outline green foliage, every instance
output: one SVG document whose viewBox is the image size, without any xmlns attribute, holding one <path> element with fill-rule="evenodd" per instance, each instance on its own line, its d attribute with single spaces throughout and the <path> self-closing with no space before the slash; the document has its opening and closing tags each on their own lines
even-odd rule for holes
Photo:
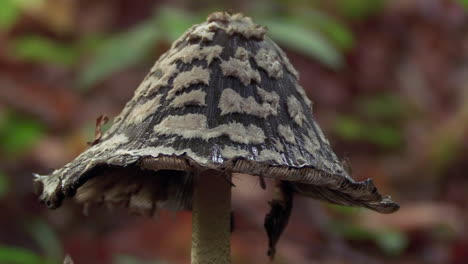
<svg viewBox="0 0 468 264">
<path fill-rule="evenodd" d="M 398 256 L 402 254 L 404 250 L 408 247 L 409 241 L 407 235 L 399 231 L 393 230 L 386 230 L 388 231 L 377 232 L 375 236 L 375 241 L 378 246 L 389 256 Z"/>
<path fill-rule="evenodd" d="M 453 226 L 451 226 L 446 223 L 441 223 L 433 228 L 430 233 L 430 239 L 432 239 L 438 241 L 452 242 L 456 239 L 458 235 L 458 231 L 453 228 Z"/>
<path fill-rule="evenodd" d="M 263 22 L 269 29 L 269 35 L 276 41 L 286 47 L 312 57 L 324 64 L 334 69 L 340 68 L 343 64 L 343 58 L 340 52 L 320 33 L 316 31 L 306 29 L 300 24 L 291 20 L 285 19 L 278 19 L 274 20 L 270 20 Z"/>
<path fill-rule="evenodd" d="M 437 139 L 432 143 L 432 147 L 429 151 L 429 155 L 431 162 L 430 166 L 434 172 L 438 173 L 444 169 L 452 163 L 460 154 L 460 152 L 463 148 L 463 142 L 462 144 L 460 138 L 453 134 L 455 133 L 446 132 L 448 133 L 438 135 Z"/>
<path fill-rule="evenodd" d="M 288 18 L 296 20 L 299 26 L 310 30 L 314 30 L 320 32 L 330 43 L 332 45 L 336 47 L 340 50 L 344 51 L 348 50 L 354 46 L 354 37 L 351 31 L 345 24 L 340 22 L 336 19 L 319 10 L 307 8 L 309 9 L 305 9 L 297 10 L 293 15 L 289 15 Z"/>
<path fill-rule="evenodd" d="M 365 133 L 369 142 L 384 148 L 394 149 L 400 147 L 403 141 L 403 136 L 401 133 L 400 129 L 393 126 L 381 123 L 382 124 L 373 124 L 368 127 L 369 130 Z"/>
<path fill-rule="evenodd" d="M 460 155 L 463 150 L 463 144 L 466 133 L 468 130 L 468 105 L 463 103 L 463 106 L 456 112 L 452 114 L 449 120 L 442 123 L 433 133 L 431 144 L 428 150 L 428 157 L 430 161 L 430 165 L 431 171 L 435 172 L 436 175 L 441 173 L 445 169 L 449 167 Z"/>
<path fill-rule="evenodd" d="M 354 45 L 354 37 L 351 31 L 343 24 L 333 21 L 328 21 L 327 23 L 323 23 L 320 28 L 322 32 L 326 35 L 327 35 L 330 40 L 331 41 L 338 47 L 343 50 L 347 50 L 351 49 Z"/>
<path fill-rule="evenodd" d="M 132 256 L 124 255 L 118 255 L 114 257 L 113 263 L 118 264 L 165 264 L 167 263 L 159 260 L 150 260 L 152 261 L 142 260 L 140 259 Z"/>
<path fill-rule="evenodd" d="M 394 94 L 387 93 L 383 93 L 372 97 L 362 98 L 357 101 L 357 106 L 358 110 L 361 114 L 373 119 L 378 119 L 395 120 L 403 118 L 406 113 L 408 113 L 408 107 L 403 104 L 403 100 L 398 96 Z"/>
<path fill-rule="evenodd" d="M 31 236 L 34 239 L 41 249 L 43 253 L 48 259 L 57 260 L 62 259 L 63 255 L 63 249 L 58 237 L 53 229 L 48 224 L 41 220 L 37 219 L 26 224 L 26 229 Z"/>
<path fill-rule="evenodd" d="M 336 118 L 333 130 L 338 136 L 347 141 L 358 141 L 371 143 L 380 147 L 392 149 L 400 147 L 403 141 L 403 137 L 400 130 L 397 128 L 384 122 L 365 122 L 349 115 L 343 115 Z"/>
<path fill-rule="evenodd" d="M 348 216 L 352 216 L 358 214 L 362 209 L 363 208 L 348 206 L 340 205 L 336 204 L 326 203 L 323 205 L 332 210 L 332 211 L 337 213 L 341 215 Z"/>
<path fill-rule="evenodd" d="M 30 149 L 34 144 L 38 142 L 44 133 L 45 129 L 42 124 L 34 120 L 12 113 L 7 113 L 3 116 L 0 116 L 0 151 L 6 153 L 8 157 L 15 157 Z"/>
<path fill-rule="evenodd" d="M 360 241 L 365 240 L 370 240 L 374 239 L 375 234 L 371 231 L 354 224 L 343 222 L 345 221 L 335 221 L 330 225 L 330 229 L 338 233 L 347 239 L 352 240 Z"/>
<path fill-rule="evenodd" d="M 148 56 L 155 47 L 158 42 L 162 40 L 170 42 L 177 38 L 193 24 L 193 17 L 183 12 L 176 9 L 163 8 L 156 12 L 152 18 L 127 31 L 108 38 L 98 44 L 94 52 L 94 58 L 84 70 L 78 79 L 78 86 L 82 89 L 88 89 L 97 83 L 117 72 L 150 58 L 153 62 L 155 58 Z"/>
<path fill-rule="evenodd" d="M 345 220 L 333 221 L 330 227 L 333 231 L 338 233 L 345 238 L 349 240 L 360 241 L 373 241 L 387 256 L 397 256 L 403 253 L 403 252 L 407 247 L 409 242 L 407 236 L 401 232 L 393 230 L 371 230 L 354 223 L 350 220 L 357 216 L 361 210 L 361 208 L 359 208 L 337 205 L 327 205 L 332 211 L 338 214 L 337 218 Z"/>
<path fill-rule="evenodd" d="M 5 264 L 49 264 L 60 263 L 63 258 L 63 252 L 62 247 L 55 234 L 49 226 L 43 222 L 36 220 L 29 223 L 26 228 L 42 249 L 45 255 L 40 255 L 27 249 L 23 248 L 0 245 L 0 263 Z"/>
<path fill-rule="evenodd" d="M 81 88 L 86 89 L 116 72 L 124 69 L 141 61 L 148 53 L 154 43 L 159 36 L 159 31 L 155 25 L 150 21 L 137 26 L 129 31 L 107 39 L 105 40 L 96 48 L 95 55 L 92 61 L 84 70 L 78 80 L 78 86 Z"/>
<path fill-rule="evenodd" d="M 385 4 L 385 0 L 335 0 L 336 4 L 335 4 L 340 13 L 347 17 L 351 18 L 360 19 L 365 18 L 378 12 L 382 10 Z"/>
<path fill-rule="evenodd" d="M 468 9 L 468 0 L 458 0 L 459 3 L 466 9 Z"/>
<path fill-rule="evenodd" d="M 351 116 L 342 115 L 344 116 L 340 116 L 335 120 L 334 131 L 335 133 L 343 139 L 349 141 L 355 141 L 360 140 L 365 132 L 363 123 Z"/>
<path fill-rule="evenodd" d="M 67 66 L 72 66 L 77 62 L 80 54 L 78 49 L 71 45 L 63 44 L 42 36 L 34 35 L 22 36 L 12 41 L 12 54 L 17 58 L 24 61 Z"/>
<path fill-rule="evenodd" d="M 403 142 L 403 136 L 399 124 L 408 111 L 408 107 L 404 104 L 402 99 L 392 94 L 380 94 L 380 95 L 358 99 L 355 104 L 357 111 L 356 115 L 343 115 L 338 117 L 334 123 L 334 132 L 345 141 L 356 141 L 367 142 L 384 148 L 391 149 L 397 148 L 401 146 Z"/>
<path fill-rule="evenodd" d="M 0 199 L 1 199 L 8 193 L 10 185 L 9 179 L 6 174 L 4 174 L 1 170 L 0 173 Z"/>
<path fill-rule="evenodd" d="M 20 9 L 17 4 L 15 0 L 2 0 L 1 4 L 0 13 L 0 31 L 7 31 L 12 26 L 16 23 L 20 15 Z"/>
<path fill-rule="evenodd" d="M 408 246 L 409 241 L 407 235 L 402 232 L 395 230 L 371 230 L 367 229 L 355 224 L 342 221 L 335 221 L 330 225 L 330 229 L 338 233 L 345 238 L 349 240 L 358 241 L 372 241 L 378 246 L 380 250 L 388 256 L 397 256 L 401 255 Z"/>
<path fill-rule="evenodd" d="M 46 259 L 40 256 L 35 253 L 23 248 L 12 247 L 0 245 L 0 263 L 5 264 L 53 264 L 53 262 Z"/>
<path fill-rule="evenodd" d="M 201 18 L 197 21 L 194 16 L 184 11 L 179 9 L 169 8 L 163 8 L 154 14 L 154 18 L 159 29 L 164 35 L 163 39 L 169 42 L 172 42 L 179 38 L 183 33 L 195 23 L 202 21 Z"/>
</svg>

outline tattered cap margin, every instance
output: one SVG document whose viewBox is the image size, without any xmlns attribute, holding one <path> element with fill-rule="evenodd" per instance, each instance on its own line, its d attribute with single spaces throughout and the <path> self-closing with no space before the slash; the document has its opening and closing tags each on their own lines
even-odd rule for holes
<svg viewBox="0 0 468 264">
<path fill-rule="evenodd" d="M 371 179 L 361 182 L 356 182 L 349 178 L 324 172 L 309 166 L 297 168 L 285 166 L 272 165 L 266 162 L 258 162 L 239 157 L 233 158 L 222 164 L 218 164 L 192 157 L 188 153 L 170 154 L 153 154 L 155 155 L 131 156 L 121 157 L 111 156 L 105 161 L 94 162 L 86 166 L 79 166 L 74 170 L 68 171 L 66 175 L 60 170 L 49 176 L 36 176 L 36 181 L 41 183 L 44 187 L 40 199 L 51 208 L 59 207 L 64 197 L 73 197 L 82 185 L 92 177 L 99 177 L 99 175 L 93 175 L 93 171 L 96 167 L 104 165 L 115 167 L 125 167 L 136 165 L 135 169 L 169 170 L 193 172 L 211 169 L 222 171 L 228 170 L 234 173 L 241 173 L 272 178 L 279 180 L 291 181 L 294 191 L 299 194 L 337 204 L 364 207 L 383 213 L 390 213 L 398 210 L 399 206 L 388 197 L 381 197 Z M 124 160 L 130 163 L 120 163 Z"/>
</svg>

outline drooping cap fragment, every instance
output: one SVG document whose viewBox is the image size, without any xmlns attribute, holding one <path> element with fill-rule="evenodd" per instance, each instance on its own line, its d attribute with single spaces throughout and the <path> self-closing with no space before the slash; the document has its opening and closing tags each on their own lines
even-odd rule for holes
<svg viewBox="0 0 468 264">
<path fill-rule="evenodd" d="M 397 210 L 398 206 L 387 197 L 382 197 L 371 181 L 355 182 L 343 168 L 340 161 L 333 152 L 328 141 L 313 118 L 312 105 L 298 81 L 299 75 L 288 60 L 284 52 L 266 35 L 266 28 L 253 23 L 251 19 L 240 14 L 214 13 L 204 23 L 191 27 L 155 64 L 111 127 L 100 139 L 69 164 L 47 176 L 37 176 L 36 181 L 44 186 L 40 198 L 52 208 L 58 207 L 63 198 L 72 196 L 84 203 L 103 203 L 123 205 L 135 210 L 151 214 L 158 207 L 182 209 L 191 209 L 192 176 L 205 169 L 226 170 L 290 182 L 293 192 L 334 203 L 366 207 L 376 211 L 387 213 Z"/>
<path fill-rule="evenodd" d="M 266 216 L 264 222 L 264 227 L 267 233 L 269 241 L 267 255 L 272 259 L 274 258 L 276 251 L 276 245 L 279 239 L 287 225 L 290 217 L 293 205 L 293 193 L 294 191 L 291 187 L 291 183 L 286 181 L 277 181 L 275 188 L 275 196 L 270 203 L 271 210 Z"/>
</svg>

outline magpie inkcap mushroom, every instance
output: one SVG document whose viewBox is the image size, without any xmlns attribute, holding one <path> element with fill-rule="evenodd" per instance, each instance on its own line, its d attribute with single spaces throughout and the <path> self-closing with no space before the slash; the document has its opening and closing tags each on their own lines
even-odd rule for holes
<svg viewBox="0 0 468 264">
<path fill-rule="evenodd" d="M 271 202 L 271 210 L 265 218 L 265 227 L 270 241 L 268 253 L 273 258 L 276 243 L 287 224 L 292 208 L 294 193 L 337 204 L 365 207 L 378 212 L 391 213 L 399 208 L 390 198 L 380 195 L 371 180 L 357 182 L 348 175 L 313 116 L 311 102 L 298 82 L 299 75 L 281 49 L 266 35 L 267 29 L 254 23 L 250 18 L 242 15 L 219 12 L 210 15 L 206 22 L 193 26 L 172 44 L 171 48 L 159 58 L 109 130 L 73 161 L 48 175 L 36 175 L 35 181 L 43 186 L 40 199 L 52 208 L 59 207 L 63 198 L 74 197 L 80 203 L 119 205 L 143 214 L 152 215 L 160 208 L 180 210 L 193 210 L 192 263 L 229 263 L 231 175 L 237 173 L 258 176 L 264 186 L 263 178 L 275 179 L 276 196 Z"/>
</svg>

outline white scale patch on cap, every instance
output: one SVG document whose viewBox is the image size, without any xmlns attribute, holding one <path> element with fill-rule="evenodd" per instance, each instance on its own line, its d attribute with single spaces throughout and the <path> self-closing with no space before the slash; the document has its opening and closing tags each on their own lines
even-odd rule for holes
<svg viewBox="0 0 468 264">
<path fill-rule="evenodd" d="M 326 144 L 326 145 L 330 145 L 329 141 L 328 140 L 325 136 L 323 132 L 319 126 L 315 121 L 314 119 L 313 122 L 314 126 L 315 124 L 315 128 L 316 128 L 320 138 L 322 142 Z"/>
<path fill-rule="evenodd" d="M 265 27 L 253 23 L 252 19 L 248 17 L 245 17 L 241 14 L 236 14 L 231 16 L 230 14 L 218 12 L 212 14 L 208 17 L 207 22 L 196 26 L 190 30 L 186 37 L 187 40 L 195 40 L 199 39 L 202 41 L 212 41 L 216 30 L 224 30 L 227 34 L 231 35 L 238 34 L 248 39 L 251 38 L 262 39 L 267 31 Z"/>
<path fill-rule="evenodd" d="M 320 145 L 318 141 L 317 140 L 316 135 L 314 134 L 312 129 L 308 129 L 307 133 L 309 133 L 307 135 L 303 135 L 304 139 L 304 146 L 307 151 L 315 156 L 317 156 L 318 150 L 320 149 Z"/>
<path fill-rule="evenodd" d="M 122 145 L 129 142 L 129 138 L 124 134 L 119 134 L 113 136 L 110 138 L 92 146 L 88 149 L 80 154 L 75 160 L 79 160 L 79 159 L 83 158 L 88 161 L 86 166 L 82 171 L 86 171 L 90 168 L 96 165 L 95 162 L 100 160 L 103 154 L 110 151 L 113 152 L 115 151 Z M 68 163 L 65 167 L 62 168 L 61 174 L 66 175 L 71 168 Z"/>
<path fill-rule="evenodd" d="M 278 131 L 281 136 L 288 142 L 294 144 L 296 144 L 296 141 L 294 133 L 290 127 L 289 126 L 285 126 L 280 124 L 279 126 L 278 124 Z"/>
<path fill-rule="evenodd" d="M 263 149 L 260 153 L 258 157 L 258 160 L 261 161 L 273 161 L 277 163 L 278 164 L 282 164 L 284 163 L 283 158 L 283 156 L 278 152 L 274 150 L 267 149 Z"/>
<path fill-rule="evenodd" d="M 210 65 L 215 58 L 219 59 L 223 49 L 220 45 L 201 47 L 199 44 L 187 46 L 178 50 L 174 47 L 167 52 L 163 54 L 150 71 L 152 73 L 159 71 L 161 72 L 162 76 L 158 77 L 151 75 L 147 77 L 136 91 L 134 96 L 139 96 L 144 93 L 148 96 L 158 92 L 160 88 L 168 86 L 169 79 L 178 73 L 179 73 L 176 62 L 180 60 L 185 63 L 190 63 L 195 59 L 206 59 L 208 65 Z"/>
<path fill-rule="evenodd" d="M 279 96 L 276 92 L 272 91 L 273 92 L 268 92 L 265 90 L 259 87 L 257 87 L 257 92 L 258 94 L 261 98 L 264 104 L 265 103 L 270 104 L 273 109 L 277 110 L 279 106 L 279 101 L 280 97 Z M 275 114 L 276 116 L 276 111 Z"/>
<path fill-rule="evenodd" d="M 150 81 L 149 88 L 144 95 L 149 96 L 158 92 L 160 88 L 168 86 L 169 79 L 176 74 L 180 72 L 179 71 L 176 64 L 172 64 L 168 65 L 167 63 L 160 63 L 163 65 L 157 69 L 162 71 L 162 75 L 160 78 L 154 77 L 156 76 L 152 76 L 148 79 L 149 83 Z M 165 70 L 160 70 L 163 69 Z"/>
<path fill-rule="evenodd" d="M 308 97 L 303 87 L 297 83 L 295 84 L 296 90 L 302 97 L 306 104 L 310 109 L 308 110 L 312 111 L 312 102 Z"/>
<path fill-rule="evenodd" d="M 207 124 L 207 120 L 206 116 L 199 114 L 187 114 L 180 116 L 168 116 L 158 124 L 154 128 L 155 133 L 162 135 L 178 135 L 184 138 L 200 138 L 206 140 L 222 136 L 228 136 L 231 140 L 235 142 L 247 144 L 251 143 L 256 144 L 264 143 L 266 137 L 262 129 L 252 124 L 245 126 L 241 123 L 233 122 L 227 124 L 223 124 L 213 128 L 209 128 Z"/>
<path fill-rule="evenodd" d="M 238 13 L 231 16 L 231 20 L 226 29 L 225 29 L 227 33 L 231 35 L 235 34 L 239 34 L 246 38 L 250 38 L 263 39 L 264 36 L 267 30 L 265 27 L 255 24 L 250 17 L 245 17 L 241 14 Z"/>
<path fill-rule="evenodd" d="M 249 53 L 243 47 L 238 47 L 235 54 L 235 58 L 231 58 L 227 61 L 223 61 L 220 65 L 222 71 L 224 76 L 232 76 L 237 78 L 245 85 L 249 85 L 253 79 L 256 83 L 260 83 L 261 78 L 259 73 L 251 67 L 249 60 Z"/>
<path fill-rule="evenodd" d="M 260 76 L 258 72 L 252 69 L 251 64 L 247 61 L 242 61 L 235 58 L 231 58 L 227 61 L 223 61 L 220 66 L 224 75 L 227 76 L 231 76 L 236 77 L 246 86 L 250 84 L 252 80 L 260 84 Z"/>
<path fill-rule="evenodd" d="M 210 22 L 212 23 L 204 23 L 200 25 L 198 25 L 188 34 L 187 39 L 188 40 L 195 40 L 199 39 L 202 41 L 211 41 L 213 38 L 215 34 L 215 30 L 219 28 L 218 24 L 214 22 Z"/>
<path fill-rule="evenodd" d="M 205 100 L 207 93 L 203 91 L 199 90 L 195 90 L 187 93 L 184 93 L 174 98 L 174 99 L 170 104 L 171 107 L 176 108 L 180 108 L 186 106 L 206 106 Z"/>
<path fill-rule="evenodd" d="M 338 168 L 342 165 L 338 164 L 337 164 L 320 154 L 319 151 L 321 147 L 320 143 L 318 141 L 317 135 L 312 131 L 314 130 L 308 130 L 308 135 L 304 135 L 304 146 L 305 150 L 311 154 L 316 159 L 318 163 L 316 167 L 321 170 L 325 170 L 329 171 L 333 173 L 335 172 L 336 168 Z M 333 158 L 334 160 L 338 160 L 338 159 L 332 152 Z"/>
<path fill-rule="evenodd" d="M 90 148 L 89 150 L 93 149 L 94 150 L 100 152 L 108 151 L 113 149 L 117 149 L 120 146 L 126 143 L 128 143 L 129 139 L 128 138 L 125 134 L 119 134 L 113 136 L 109 139 L 95 145 Z M 82 152 L 85 153 L 87 152 Z"/>
<path fill-rule="evenodd" d="M 293 96 L 289 96 L 287 100 L 287 108 L 291 118 L 300 126 L 302 126 L 303 123 L 306 118 L 304 114 L 302 106 L 300 102 Z"/>
<path fill-rule="evenodd" d="M 261 103 L 261 104 L 256 101 L 254 97 L 250 96 L 246 98 L 243 97 L 231 88 L 227 88 L 223 90 L 223 91 L 219 100 L 218 108 L 221 110 L 221 115 L 224 115 L 234 113 L 239 113 L 252 115 L 265 118 L 271 115 L 277 116 L 277 112 L 278 104 L 273 104 L 267 101 Z"/>
<path fill-rule="evenodd" d="M 171 49 L 161 55 L 160 57 L 154 64 L 147 75 L 137 88 L 134 93 L 132 100 L 138 100 L 142 95 L 153 94 L 152 86 L 156 85 L 158 80 L 165 76 L 161 68 L 162 64 L 166 70 L 170 62 L 166 58 L 175 52 Z M 155 73 L 159 71 L 160 74 L 161 72 L 161 76 L 155 76 Z M 168 80 L 171 77 L 169 76 L 164 77 Z M 160 82 L 164 84 L 164 81 Z M 166 83 L 167 85 L 167 80 Z"/>
<path fill-rule="evenodd" d="M 210 78 L 210 72 L 208 69 L 204 69 L 200 66 L 194 66 L 191 70 L 179 73 L 175 78 L 173 82 L 173 87 L 168 93 L 168 98 L 174 97 L 176 93 L 181 91 L 193 84 L 203 84 L 208 85 Z"/>
<path fill-rule="evenodd" d="M 284 145 L 281 143 L 279 139 L 275 138 L 269 138 L 272 142 L 275 148 L 279 151 L 284 152 L 285 148 L 284 150 Z"/>
<path fill-rule="evenodd" d="M 230 159 L 238 157 L 245 157 L 249 155 L 250 155 L 249 151 L 242 149 L 238 147 L 230 146 L 226 145 L 228 146 L 224 146 L 221 150 L 221 156 L 222 154 L 223 158 Z"/>
<path fill-rule="evenodd" d="M 278 45 L 271 40 L 269 42 L 273 44 L 273 45 L 278 52 L 280 57 L 289 73 L 290 73 L 297 79 L 299 79 L 299 74 L 295 68 L 293 67 L 285 53 Z"/>
<path fill-rule="evenodd" d="M 144 103 L 139 102 L 139 104 L 134 107 L 132 111 L 127 118 L 127 122 L 130 124 L 138 124 L 142 122 L 147 118 L 156 112 L 160 105 L 160 100 L 161 102 L 162 94 L 158 95 L 153 99 L 149 100 Z"/>
<path fill-rule="evenodd" d="M 208 67 L 212 63 L 215 58 L 220 59 L 220 56 L 223 50 L 223 47 L 219 45 L 210 46 L 206 46 L 202 47 L 202 46 L 198 44 L 189 45 L 181 49 L 181 51 L 174 57 L 173 61 L 179 60 L 186 64 L 192 63 L 195 58 L 199 60 L 206 59 Z"/>
<path fill-rule="evenodd" d="M 241 47 L 239 47 L 236 49 L 235 56 L 234 54 L 235 58 L 236 58 L 243 61 L 247 61 L 248 60 L 250 56 L 250 52 L 248 52 L 245 48 Z"/>
<path fill-rule="evenodd" d="M 167 86 L 170 78 L 179 72 L 177 66 L 174 62 L 184 54 L 179 50 L 173 47 L 162 55 L 161 56 L 152 68 L 149 76 L 145 79 L 141 85 L 142 89 L 139 88 L 135 94 L 134 98 L 144 94 L 145 96 L 149 96 L 153 94 L 158 92 L 160 88 Z"/>
<path fill-rule="evenodd" d="M 258 66 L 263 69 L 267 72 L 269 77 L 277 79 L 281 78 L 283 75 L 283 71 L 282 69 L 283 67 L 279 60 L 278 55 L 278 54 L 270 49 L 266 49 L 262 48 L 257 53 L 254 58 Z"/>
<path fill-rule="evenodd" d="M 153 72 L 153 68 L 155 67 L 154 65 L 152 69 L 150 72 L 144 79 L 137 88 L 134 92 L 133 100 L 137 99 L 143 94 L 147 92 L 145 91 L 149 88 L 149 84 L 155 80 L 153 80 L 155 77 L 151 75 L 151 72 Z M 155 65 L 157 65 L 156 63 Z"/>
<path fill-rule="evenodd" d="M 317 131 L 318 135 L 313 132 L 313 130 L 308 130 L 308 138 L 311 140 L 307 140 L 306 136 L 305 144 L 306 150 L 311 153 L 318 157 L 318 150 L 323 146 L 317 141 L 320 140 L 325 146 L 329 147 L 330 145 L 329 141 L 325 137 L 322 131 L 318 125 L 317 125 L 314 120 L 314 124 Z M 339 163 L 334 161 L 339 161 L 338 157 L 331 151 L 330 154 L 332 157 L 331 159 L 323 156 L 319 157 L 320 162 L 320 166 L 329 170 L 330 171 L 335 172 L 337 168 L 341 168 L 343 166 Z"/>
</svg>

